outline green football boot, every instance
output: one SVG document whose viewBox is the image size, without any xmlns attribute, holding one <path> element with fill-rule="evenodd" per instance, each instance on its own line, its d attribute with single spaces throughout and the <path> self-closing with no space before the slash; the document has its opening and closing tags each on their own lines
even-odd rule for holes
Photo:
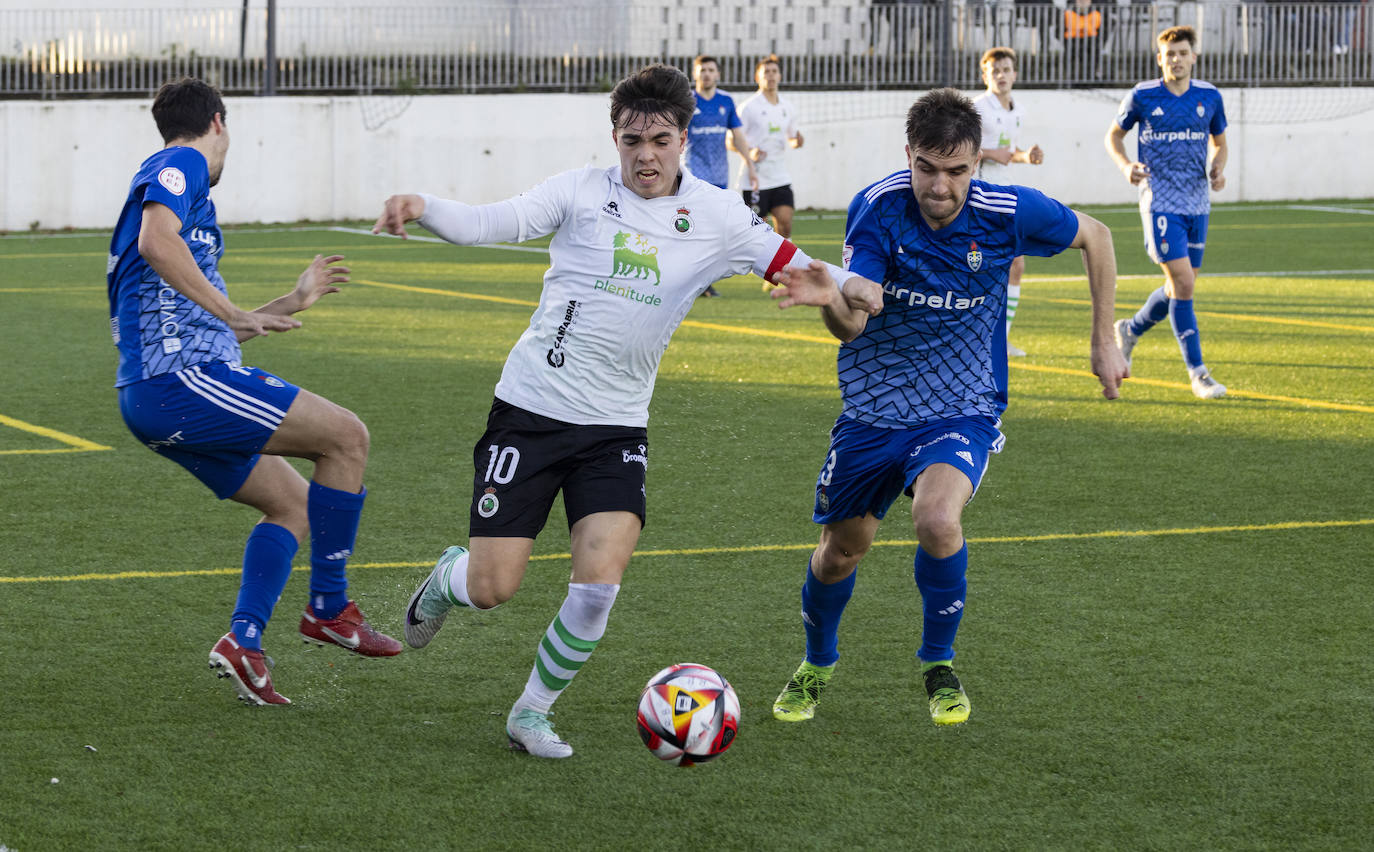
<svg viewBox="0 0 1374 852">
<path fill-rule="evenodd" d="M 793 722 L 805 721 L 813 718 L 821 693 L 832 677 L 834 670 L 834 665 L 822 667 L 803 661 L 775 701 L 773 708 L 773 716 L 780 721 Z"/>
<path fill-rule="evenodd" d="M 970 715 L 971 709 L 969 700 L 949 661 L 940 661 L 923 666 L 923 677 L 926 690 L 929 697 L 929 708 L 932 719 L 936 725 L 954 725 L 966 722 Z"/>
</svg>

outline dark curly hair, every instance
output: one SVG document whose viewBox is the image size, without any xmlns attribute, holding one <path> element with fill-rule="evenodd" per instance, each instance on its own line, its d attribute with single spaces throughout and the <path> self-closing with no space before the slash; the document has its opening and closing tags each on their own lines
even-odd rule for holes
<svg viewBox="0 0 1374 852">
<path fill-rule="evenodd" d="M 683 72 L 677 68 L 659 63 L 646 66 L 621 80 L 612 91 L 610 113 L 613 128 L 618 128 L 627 113 L 644 118 L 665 118 L 682 131 L 689 126 L 696 108 L 696 102 L 691 83 Z"/>
</svg>

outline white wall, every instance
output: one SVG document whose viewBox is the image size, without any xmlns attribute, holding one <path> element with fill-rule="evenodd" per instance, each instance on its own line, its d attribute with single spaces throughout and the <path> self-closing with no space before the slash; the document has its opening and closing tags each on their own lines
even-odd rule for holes
<svg viewBox="0 0 1374 852">
<path fill-rule="evenodd" d="M 359 98 L 233 98 L 226 101 L 232 142 L 222 183 L 212 194 L 224 223 L 372 218 L 388 193 L 420 190 L 473 202 L 489 202 L 517 194 L 552 173 L 586 164 L 614 164 L 606 94 L 497 96 L 435 96 L 414 98 L 404 112 L 374 132 L 364 129 Z M 62 102 L 0 101 L 0 230 L 73 227 L 109 228 L 116 217 L 138 164 L 161 145 L 145 100 Z M 1374 109 L 1327 120 L 1280 124 L 1245 123 L 1244 114 L 1277 115 L 1292 98 L 1307 104 L 1326 96 L 1319 88 L 1229 93 L 1231 158 L 1226 189 L 1213 197 L 1218 201 L 1374 197 L 1374 169 L 1351 168 L 1348 153 L 1374 134 Z M 840 209 L 865 185 L 903 166 L 904 109 L 915 93 L 796 93 L 790 94 L 802 115 L 806 146 L 789 154 L 798 206 Z M 1132 203 L 1135 195 L 1106 157 L 1101 141 L 1115 113 L 1118 93 L 1027 91 L 1018 93 L 1029 115 L 1026 139 L 1046 150 L 1045 165 L 1018 167 L 1022 180 L 1070 203 Z"/>
</svg>

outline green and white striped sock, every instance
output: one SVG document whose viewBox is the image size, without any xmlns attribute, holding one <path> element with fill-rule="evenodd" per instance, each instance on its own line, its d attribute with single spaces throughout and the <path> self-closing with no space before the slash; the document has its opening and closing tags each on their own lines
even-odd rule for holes
<svg viewBox="0 0 1374 852">
<path fill-rule="evenodd" d="M 522 695 L 516 704 L 517 708 L 528 707 L 547 714 L 560 693 L 567 687 L 589 657 L 604 634 L 609 614 L 619 589 L 619 584 L 579 584 L 573 583 L 558 614 L 548 628 L 537 650 L 535 662 Z"/>
<path fill-rule="evenodd" d="M 1013 319 L 1017 309 L 1021 292 L 1021 284 L 1008 287 L 1006 329 L 1009 336 Z"/>
</svg>

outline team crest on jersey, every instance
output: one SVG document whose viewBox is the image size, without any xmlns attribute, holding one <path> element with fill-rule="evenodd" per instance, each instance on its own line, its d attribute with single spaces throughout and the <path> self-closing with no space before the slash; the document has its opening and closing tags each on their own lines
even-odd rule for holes
<svg viewBox="0 0 1374 852">
<path fill-rule="evenodd" d="M 679 234 L 684 235 L 690 234 L 693 229 L 693 223 L 690 217 L 690 209 L 683 207 L 677 209 L 672 222 L 673 227 Z"/>
<path fill-rule="evenodd" d="M 479 499 L 477 505 L 477 513 L 483 518 L 490 518 L 494 516 L 499 509 L 499 501 L 493 488 L 487 488 L 483 494 Z"/>
<path fill-rule="evenodd" d="M 609 277 L 616 278 L 628 278 L 647 279 L 653 275 L 655 287 L 661 282 L 661 276 L 657 261 L 658 248 L 649 243 L 648 239 L 642 235 L 618 231 L 613 238 L 613 269 Z M 690 219 L 687 224 L 690 230 Z"/>
<path fill-rule="evenodd" d="M 622 218 L 616 201 L 611 201 L 602 207 L 602 212 L 606 213 L 618 219 Z"/>
<path fill-rule="evenodd" d="M 970 245 L 970 249 L 966 256 L 966 260 L 969 267 L 972 271 L 977 272 L 981 267 L 983 259 L 983 254 L 978 248 L 976 241 L 971 241 Z"/>
<path fill-rule="evenodd" d="M 1205 117 L 1205 107 L 1201 104 L 1196 105 L 1196 112 L 1199 117 Z"/>
<path fill-rule="evenodd" d="M 173 167 L 167 167 L 160 171 L 158 175 L 158 180 L 161 185 L 174 195 L 181 196 L 184 192 L 186 188 L 186 179 L 184 174 L 180 169 Z"/>
</svg>

